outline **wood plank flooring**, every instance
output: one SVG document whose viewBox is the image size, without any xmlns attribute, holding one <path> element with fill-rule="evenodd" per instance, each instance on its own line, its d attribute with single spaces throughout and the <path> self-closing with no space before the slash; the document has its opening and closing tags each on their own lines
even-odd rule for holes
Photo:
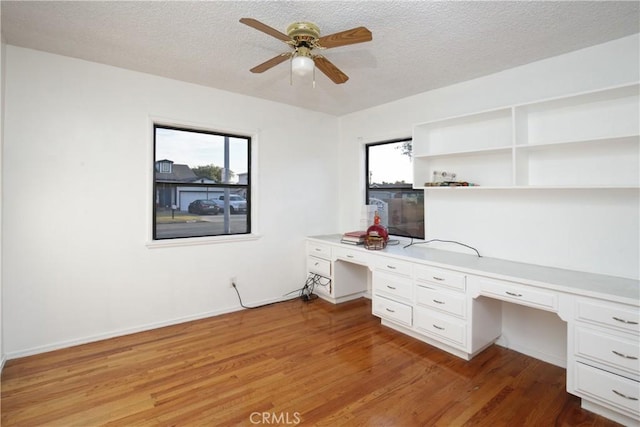
<svg viewBox="0 0 640 427">
<path fill-rule="evenodd" d="M 468 362 L 380 325 L 379 320 L 371 315 L 370 300 L 362 299 L 334 306 L 319 299 L 309 303 L 297 300 L 168 327 L 10 361 L 2 372 L 1 403 L 1 426 L 142 426 L 146 425 L 215 426 L 292 425 L 325 426 L 614 426 L 612 422 L 581 409 L 579 399 L 565 392 L 565 370 L 494 345 Z"/>
</svg>

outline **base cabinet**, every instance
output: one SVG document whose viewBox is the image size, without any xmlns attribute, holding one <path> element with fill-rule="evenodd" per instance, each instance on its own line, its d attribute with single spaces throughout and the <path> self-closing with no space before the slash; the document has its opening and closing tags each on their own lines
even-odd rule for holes
<svg viewBox="0 0 640 427">
<path fill-rule="evenodd" d="M 640 402 L 638 396 L 639 386 L 638 382 L 629 379 L 583 363 L 578 362 L 574 364 L 572 368 L 574 373 L 575 385 L 574 392 L 585 399 L 592 400 L 604 406 L 628 415 L 637 420 L 640 415 Z M 629 424 L 625 418 L 620 418 L 621 423 Z"/>
<path fill-rule="evenodd" d="M 617 304 L 586 298 L 578 298 L 575 303 L 575 318 L 569 322 L 569 332 L 568 341 L 569 357 L 567 375 L 567 391 L 582 398 L 583 407 L 626 425 L 640 425 L 640 313 L 637 308 L 622 304 Z"/>
<path fill-rule="evenodd" d="M 413 325 L 413 292 L 412 271 L 413 265 L 410 263 L 380 258 L 374 265 L 372 284 L 372 310 L 373 314 L 387 321 L 407 327 L 411 328 Z"/>
<path fill-rule="evenodd" d="M 491 308 L 496 304 L 490 300 L 475 300 L 468 297 L 466 291 L 467 275 L 451 270 L 417 264 L 392 262 L 385 259 L 377 265 L 373 273 L 373 314 L 381 318 L 385 324 L 467 360 L 494 342 L 500 335 L 500 311 Z"/>
<path fill-rule="evenodd" d="M 324 290 L 316 289 L 319 296 L 335 303 L 362 296 L 370 288 L 372 299 L 372 312 L 385 325 L 464 359 L 469 360 L 500 338 L 503 330 L 503 308 L 513 304 L 554 313 L 567 324 L 566 346 L 567 392 L 582 398 L 582 407 L 625 425 L 640 425 L 640 308 L 639 281 L 529 265 L 501 260 L 480 260 L 471 255 L 462 265 L 459 255 L 451 256 L 451 262 L 443 262 L 444 256 L 440 251 L 433 262 L 417 256 L 399 255 L 400 249 L 373 251 L 341 245 L 339 236 L 310 239 L 307 248 L 307 271 L 329 279 L 332 284 Z M 604 290 L 599 298 L 594 295 L 594 283 Z"/>
<path fill-rule="evenodd" d="M 334 246 L 313 241 L 307 241 L 306 260 L 307 280 L 314 282 L 313 292 L 320 297 L 333 303 L 338 303 L 361 297 L 367 292 L 369 285 L 368 264 L 371 260 L 371 255 L 362 253 L 348 248 Z"/>
<path fill-rule="evenodd" d="M 315 280 L 313 292 L 326 298 L 332 298 L 333 294 L 332 271 L 332 265 L 331 260 L 332 246 L 313 242 L 307 242 L 307 253 L 306 257 L 307 277 L 307 281 Z"/>
</svg>

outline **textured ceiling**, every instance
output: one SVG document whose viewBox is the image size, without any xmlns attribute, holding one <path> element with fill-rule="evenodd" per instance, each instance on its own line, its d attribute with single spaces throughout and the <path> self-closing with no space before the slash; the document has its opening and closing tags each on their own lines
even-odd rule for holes
<svg viewBox="0 0 640 427">
<path fill-rule="evenodd" d="M 3 36 L 6 43 L 149 73 L 338 115 L 363 109 L 419 93 L 640 32 L 639 2 L 521 1 L 434 2 L 430 1 L 196 1 L 5 1 L 0 2 Z M 250 73 L 249 69 L 290 48 L 280 41 L 238 22 L 241 17 L 252 17 L 282 32 L 294 21 L 307 20 L 317 23 L 325 35 L 364 25 L 374 34 L 371 42 L 325 50 L 324 55 L 351 78 L 345 84 L 337 85 L 317 71 L 315 90 L 308 79 L 295 78 L 291 86 L 287 61 L 261 74 Z"/>
</svg>

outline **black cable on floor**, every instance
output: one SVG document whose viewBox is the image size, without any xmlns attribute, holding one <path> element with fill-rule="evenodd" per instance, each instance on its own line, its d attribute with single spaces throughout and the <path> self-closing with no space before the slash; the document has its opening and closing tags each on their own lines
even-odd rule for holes
<svg viewBox="0 0 640 427">
<path fill-rule="evenodd" d="M 313 294 L 313 291 L 316 285 L 321 286 L 328 286 L 331 280 L 314 273 L 310 273 L 303 287 L 290 292 L 283 296 L 287 296 L 295 292 L 300 293 L 296 297 L 264 304 L 257 306 L 246 306 L 243 302 L 239 290 L 234 282 L 232 285 L 237 294 L 241 307 L 247 309 L 254 309 L 276 304 L 292 301 L 296 299 L 301 299 L 308 302 L 317 299 L 317 295 Z M 323 284 L 322 279 L 328 280 Z"/>
</svg>

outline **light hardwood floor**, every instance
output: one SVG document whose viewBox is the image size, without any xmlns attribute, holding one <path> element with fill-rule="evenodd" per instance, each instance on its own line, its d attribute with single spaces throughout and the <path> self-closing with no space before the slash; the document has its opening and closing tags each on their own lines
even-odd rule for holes
<svg viewBox="0 0 640 427">
<path fill-rule="evenodd" d="M 579 399 L 565 392 L 565 370 L 494 345 L 468 362 L 380 325 L 379 320 L 371 315 L 370 300 L 361 299 L 335 306 L 318 299 L 309 303 L 297 300 L 107 340 L 7 362 L 2 374 L 2 426 L 182 425 L 187 426 L 279 425 L 358 426 L 611 426 L 616 424 L 579 408 Z"/>
</svg>

